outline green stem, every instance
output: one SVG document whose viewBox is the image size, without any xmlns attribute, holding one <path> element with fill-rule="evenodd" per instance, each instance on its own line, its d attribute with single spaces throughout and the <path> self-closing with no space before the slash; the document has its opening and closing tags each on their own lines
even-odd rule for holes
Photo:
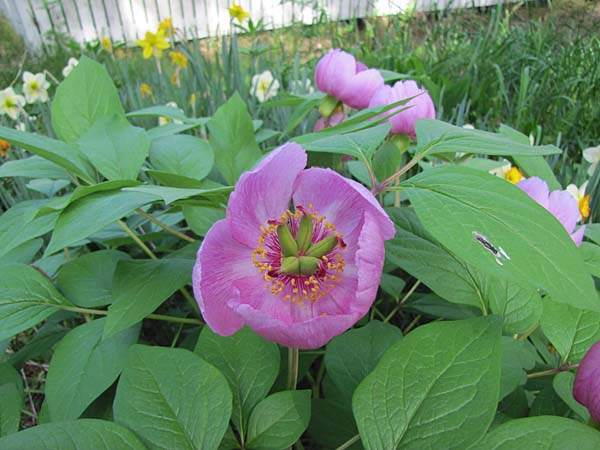
<svg viewBox="0 0 600 450">
<path fill-rule="evenodd" d="M 385 323 L 389 322 L 394 315 L 399 311 L 402 306 L 414 292 L 421 282 L 422 281 L 418 280 L 415 283 L 407 293 L 402 299 L 384 320 Z"/>
<path fill-rule="evenodd" d="M 201 320 L 192 318 L 183 318 L 171 316 L 162 315 L 158 314 L 150 314 L 146 316 L 147 319 L 158 320 L 169 322 L 186 324 L 197 325 L 203 325 L 203 322 Z M 52 306 L 65 310 L 84 314 L 103 315 L 108 315 L 108 310 L 101 310 L 65 305 L 56 304 L 52 304 Z"/>
<path fill-rule="evenodd" d="M 561 366 L 557 368 L 550 369 L 543 371 L 526 374 L 528 378 L 534 378 L 552 375 L 565 371 L 569 371 L 579 367 L 579 363 L 575 364 L 566 364 Z"/>
<path fill-rule="evenodd" d="M 151 222 L 162 228 L 168 232 L 180 238 L 189 242 L 195 242 L 195 239 L 185 234 L 178 231 L 166 224 L 162 222 L 152 215 L 147 213 L 141 209 L 137 207 L 136 212 L 147 219 Z"/>
<path fill-rule="evenodd" d="M 348 448 L 360 440 L 360 436 L 361 435 L 357 434 L 346 442 L 339 446 L 336 450 L 344 450 Z"/>
<path fill-rule="evenodd" d="M 288 350 L 288 381 L 287 386 L 288 390 L 295 390 L 297 385 L 298 377 L 298 371 L 299 351 L 297 348 L 293 348 L 289 347 Z"/>
</svg>

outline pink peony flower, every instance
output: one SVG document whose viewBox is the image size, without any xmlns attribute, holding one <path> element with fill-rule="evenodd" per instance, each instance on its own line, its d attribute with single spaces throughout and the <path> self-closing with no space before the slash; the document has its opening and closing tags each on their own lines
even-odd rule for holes
<svg viewBox="0 0 600 450">
<path fill-rule="evenodd" d="M 335 97 L 352 108 L 359 109 L 367 108 L 374 92 L 385 82 L 377 69 L 369 69 L 362 63 L 355 60 L 354 56 L 339 49 L 335 49 L 321 58 L 317 64 L 315 71 L 315 84 L 319 90 Z"/>
<path fill-rule="evenodd" d="M 574 397 L 577 401 L 586 407 L 595 421 L 600 423 L 600 341 L 598 341 L 587 352 L 580 364 L 576 374 L 573 391 Z"/>
<path fill-rule="evenodd" d="M 194 294 L 207 324 L 218 334 L 230 336 L 246 324 L 261 336 L 289 347 L 306 349 L 320 347 L 332 338 L 348 329 L 368 311 L 375 298 L 384 260 L 384 240 L 394 237 L 394 226 L 372 194 L 363 186 L 328 169 L 318 168 L 304 169 L 308 156 L 299 144 L 289 143 L 269 153 L 252 171 L 242 174 L 230 198 L 225 219 L 216 222 L 208 232 L 198 253 L 193 273 Z"/>
<path fill-rule="evenodd" d="M 405 134 L 410 135 L 413 139 L 416 138 L 415 123 L 417 119 L 427 118 L 434 119 L 436 114 L 433 102 L 428 92 L 424 89 L 419 88 L 415 80 L 397 81 L 393 87 L 386 85 L 380 87 L 374 94 L 369 104 L 369 107 L 382 106 L 397 102 L 412 97 L 417 96 L 405 104 L 391 110 L 386 113 L 386 114 L 409 107 L 386 120 L 392 123 L 391 134 Z"/>
<path fill-rule="evenodd" d="M 335 126 L 344 121 L 346 117 L 345 113 L 341 112 L 336 112 L 327 118 L 325 117 L 320 117 L 315 124 L 313 131 L 317 132 L 323 129 Z"/>
<path fill-rule="evenodd" d="M 570 235 L 577 246 L 581 246 L 586 226 L 582 225 L 574 232 L 576 225 L 579 220 L 580 216 L 579 208 L 577 200 L 567 190 L 555 190 L 550 193 L 547 183 L 538 177 L 531 177 L 518 182 L 516 185 L 530 196 L 530 197 L 556 217 Z"/>
</svg>

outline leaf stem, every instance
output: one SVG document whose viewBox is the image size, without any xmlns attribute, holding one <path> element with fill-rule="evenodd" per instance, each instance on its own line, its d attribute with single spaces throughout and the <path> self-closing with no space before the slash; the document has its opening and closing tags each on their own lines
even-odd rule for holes
<svg viewBox="0 0 600 450">
<path fill-rule="evenodd" d="M 399 311 L 402 306 L 414 292 L 421 282 L 420 280 L 417 280 L 411 288 L 398 304 L 397 304 L 387 317 L 385 318 L 384 322 L 387 323 L 392 319 L 395 314 Z"/>
<path fill-rule="evenodd" d="M 183 233 L 178 231 L 166 224 L 162 222 L 152 215 L 144 211 L 140 208 L 136 208 L 136 212 L 147 219 L 151 222 L 162 228 L 168 232 L 188 242 L 195 242 L 195 239 Z"/>
<path fill-rule="evenodd" d="M 346 442 L 339 446 L 336 450 L 344 450 L 348 448 L 361 439 L 359 434 L 358 434 L 354 436 Z"/>
<path fill-rule="evenodd" d="M 527 374 L 527 378 L 534 378 L 552 375 L 565 371 L 569 371 L 579 367 L 579 363 L 575 364 L 565 364 L 560 366 L 560 367 L 532 373 Z"/>
<path fill-rule="evenodd" d="M 297 385 L 298 377 L 298 372 L 299 350 L 295 348 L 288 347 L 288 381 L 287 386 L 288 390 L 295 390 Z"/>
</svg>

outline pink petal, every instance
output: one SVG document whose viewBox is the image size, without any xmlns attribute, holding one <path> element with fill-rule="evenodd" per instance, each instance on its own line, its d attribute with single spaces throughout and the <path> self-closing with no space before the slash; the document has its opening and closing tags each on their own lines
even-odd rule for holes
<svg viewBox="0 0 600 450">
<path fill-rule="evenodd" d="M 339 98 L 339 94 L 354 76 L 356 68 L 356 62 L 354 56 L 338 49 L 335 49 L 326 68 L 326 71 L 323 76 L 325 82 L 324 85 L 325 89 L 322 91 Z"/>
<path fill-rule="evenodd" d="M 260 227 L 266 225 L 268 220 L 277 218 L 289 208 L 294 181 L 305 166 L 307 161 L 307 155 L 300 145 L 293 143 L 288 143 L 271 152 L 251 171 L 242 174 L 229 200 L 226 217 L 231 232 L 234 238 L 240 242 L 252 247 L 256 247 L 261 232 Z"/>
<path fill-rule="evenodd" d="M 577 401 L 588 408 L 596 420 L 600 419 L 600 384 L 597 382 L 600 381 L 600 340 L 592 345 L 580 363 L 579 367 L 576 374 L 573 391 L 574 397 Z"/>
<path fill-rule="evenodd" d="M 314 126 L 313 131 L 316 132 L 320 131 L 325 128 L 325 119 L 324 117 L 320 117 L 316 122 Z"/>
<path fill-rule="evenodd" d="M 194 295 L 206 322 L 216 333 L 223 335 L 233 334 L 243 326 L 243 321 L 227 304 L 228 300 L 239 298 L 239 292 L 234 289 L 233 282 L 241 278 L 259 278 L 258 272 L 252 264 L 252 249 L 234 240 L 229 231 L 226 220 L 219 220 L 209 230 L 198 252 L 196 263 L 193 270 L 192 281 Z"/>
<path fill-rule="evenodd" d="M 570 235 L 576 246 L 580 246 L 583 240 L 584 235 L 586 227 L 586 225 L 582 225 L 574 232 Z"/>
<path fill-rule="evenodd" d="M 515 184 L 522 190 L 526 193 L 535 201 L 542 206 L 547 209 L 549 208 L 549 189 L 547 183 L 541 179 L 537 177 L 530 177 Z"/>
<path fill-rule="evenodd" d="M 340 86 L 337 97 L 344 103 L 353 108 L 358 109 L 363 109 L 367 108 L 374 94 L 384 83 L 383 78 L 378 70 L 374 69 L 369 69 L 360 72 L 346 82 L 345 86 Z"/>
<path fill-rule="evenodd" d="M 326 216 L 326 220 L 336 226 L 337 230 L 345 236 L 350 235 L 362 219 L 362 215 L 366 211 L 373 215 L 385 240 L 393 238 L 396 229 L 388 216 L 371 193 L 362 185 L 352 180 L 343 177 L 339 174 L 329 169 L 311 168 L 301 172 L 295 183 L 293 196 L 294 204 L 306 207 L 311 203 L 318 214 Z"/>
<path fill-rule="evenodd" d="M 565 228 L 569 234 L 572 233 L 579 219 L 580 215 L 578 203 L 568 191 L 555 190 L 550 193 L 548 210 L 556 217 Z"/>
</svg>

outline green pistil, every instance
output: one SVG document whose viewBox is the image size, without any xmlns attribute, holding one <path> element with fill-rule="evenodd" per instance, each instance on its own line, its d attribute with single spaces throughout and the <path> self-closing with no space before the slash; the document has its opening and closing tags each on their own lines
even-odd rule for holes
<svg viewBox="0 0 600 450">
<path fill-rule="evenodd" d="M 304 275 L 306 276 L 311 275 L 319 269 L 320 265 L 320 260 L 317 258 L 309 256 L 302 256 L 296 257 L 292 256 L 282 258 L 280 272 L 289 275 Z"/>
<path fill-rule="evenodd" d="M 328 95 L 323 98 L 319 107 L 319 111 L 322 117 L 327 117 L 331 116 L 337 107 L 340 102 L 337 98 L 330 95 Z"/>
<path fill-rule="evenodd" d="M 306 255 L 319 259 L 326 255 L 337 246 L 338 242 L 338 238 L 335 236 L 329 236 L 311 246 L 309 250 L 306 253 Z"/>
<path fill-rule="evenodd" d="M 306 252 L 311 245 L 312 241 L 313 227 L 313 222 L 311 217 L 307 215 L 303 215 L 300 222 L 297 235 L 296 240 L 297 245 L 300 252 Z"/>
<path fill-rule="evenodd" d="M 280 225 L 277 229 L 277 233 L 279 240 L 283 257 L 289 257 L 297 255 L 298 251 L 298 245 L 294 239 L 290 230 L 286 225 Z"/>
</svg>

